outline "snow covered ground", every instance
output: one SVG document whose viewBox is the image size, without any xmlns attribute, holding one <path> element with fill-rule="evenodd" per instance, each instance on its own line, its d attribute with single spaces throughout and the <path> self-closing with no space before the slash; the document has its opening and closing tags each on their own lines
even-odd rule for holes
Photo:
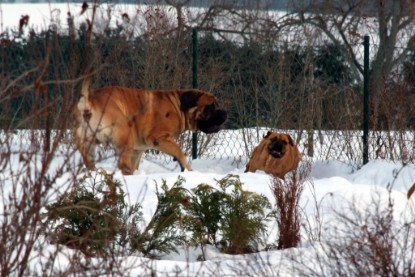
<svg viewBox="0 0 415 277">
<path fill-rule="evenodd" d="M 117 257 L 119 263 L 118 267 L 122 269 L 124 276 L 144 276 L 154 272 L 159 276 L 234 276 L 293 276 L 292 257 L 300 257 L 312 266 L 317 265 L 316 251 L 322 251 L 320 244 L 333 239 L 333 230 L 340 225 L 335 216 L 336 212 L 345 211 L 354 203 L 362 213 L 370 209 L 374 199 L 379 200 L 380 207 L 387 209 L 389 196 L 391 197 L 394 205 L 394 219 L 396 223 L 413 222 L 415 215 L 415 198 L 408 200 L 406 196 L 407 189 L 415 182 L 415 166 L 396 163 L 384 160 L 374 160 L 357 170 L 352 166 L 340 161 L 312 161 L 311 174 L 301 197 L 302 223 L 308 222 L 312 228 L 320 228 L 321 242 L 314 241 L 310 236 L 310 230 L 301 229 L 301 243 L 299 247 L 290 249 L 262 251 L 254 254 L 238 255 L 223 254 L 213 247 L 207 247 L 204 262 L 197 261 L 197 256 L 201 254 L 200 248 L 189 248 L 179 247 L 179 253 L 171 253 L 158 260 L 153 260 L 136 255 Z M 274 206 L 275 201 L 270 188 L 271 178 L 263 172 L 244 173 L 245 163 L 237 165 L 228 159 L 199 159 L 190 161 L 193 171 L 181 172 L 176 162 L 160 163 L 143 159 L 139 169 L 131 176 L 123 176 L 116 166 L 116 160 L 112 157 L 99 162 L 97 166 L 109 172 L 114 172 L 114 176 L 122 182 L 128 204 L 142 203 L 145 220 L 149 220 L 154 212 L 157 204 L 157 198 L 155 192 L 155 182 L 159 185 L 164 178 L 170 187 L 181 175 L 185 180 L 184 187 L 193 188 L 203 182 L 217 187 L 216 181 L 230 174 L 239 175 L 245 190 L 252 191 L 265 195 Z M 55 253 L 57 246 L 48 244 L 48 239 L 42 239 L 42 253 L 33 252 L 30 264 L 33 269 L 47 263 L 48 252 Z M 70 266 L 70 257 L 77 255 L 75 250 L 63 248 L 58 251 L 59 255 L 53 265 L 53 271 L 62 272 Z M 275 221 L 270 221 L 265 241 L 269 244 L 276 243 L 278 239 L 278 229 Z M 62 189 L 66 181 L 64 174 L 53 187 Z M 10 176 L 5 171 L 1 178 L 5 187 Z M 20 168 L 21 161 L 17 158 L 12 161 L 14 169 Z M 51 170 L 63 161 L 58 157 L 52 165 Z M 80 162 L 80 155 L 76 152 L 73 163 Z M 103 261 L 91 259 L 91 264 L 99 264 Z M 336 239 L 342 240 L 342 236 L 338 232 Z"/>
</svg>

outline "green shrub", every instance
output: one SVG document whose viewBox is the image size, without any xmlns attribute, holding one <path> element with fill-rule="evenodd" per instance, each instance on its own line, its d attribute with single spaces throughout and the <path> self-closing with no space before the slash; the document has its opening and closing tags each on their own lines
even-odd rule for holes
<svg viewBox="0 0 415 277">
<path fill-rule="evenodd" d="M 260 237 L 266 230 L 265 222 L 269 220 L 269 214 L 265 214 L 265 209 L 270 209 L 271 205 L 265 196 L 252 192 L 242 190 L 242 184 L 238 176 L 234 175 L 229 175 L 218 181 L 223 193 L 229 188 L 233 188 L 230 194 L 226 194 L 226 198 L 223 206 L 221 223 L 222 231 L 222 238 L 223 252 L 227 253 L 236 254 L 247 253 L 256 251 L 255 244 L 261 241 Z"/>
<path fill-rule="evenodd" d="M 186 242 L 186 237 L 182 229 L 184 215 L 182 207 L 188 197 L 188 191 L 181 186 L 184 181 L 184 178 L 180 176 L 174 184 L 169 190 L 165 179 L 162 180 L 161 191 L 159 189 L 156 182 L 156 193 L 158 201 L 155 213 L 145 229 L 142 233 L 132 238 L 133 245 L 141 251 L 145 256 L 156 257 L 162 253 L 168 253 L 172 251 L 177 252 L 176 247 L 182 245 Z"/>
<path fill-rule="evenodd" d="M 272 206 L 265 196 L 243 190 L 238 175 L 229 175 L 218 181 L 219 189 L 206 184 L 201 184 L 190 191 L 183 187 L 184 179 L 180 175 L 170 189 L 163 178 L 161 186 L 156 185 L 156 192 L 158 203 L 154 214 L 150 221 L 142 231 L 139 226 L 143 223 L 141 205 L 137 204 L 130 206 L 124 202 L 125 195 L 118 181 L 114 180 L 112 176 L 101 169 L 94 178 L 87 176 L 81 178 L 73 191 L 66 193 L 56 202 L 46 207 L 51 233 L 52 242 L 64 245 L 82 251 L 87 257 L 107 255 L 118 250 L 126 250 L 131 253 L 138 251 L 147 257 L 157 257 L 162 254 L 177 251 L 177 247 L 185 244 L 200 245 L 203 251 L 206 244 L 216 245 L 224 253 L 236 254 L 247 253 L 258 251 L 255 245 L 261 242 L 261 234 L 266 231 L 265 223 L 270 216 L 264 211 Z"/>
<path fill-rule="evenodd" d="M 190 223 L 189 230 L 191 230 L 193 235 L 193 241 L 201 245 L 203 251 L 203 245 L 208 244 L 213 244 L 220 248 L 222 252 L 232 254 L 252 253 L 258 250 L 256 245 L 261 242 L 261 235 L 266 231 L 266 227 L 265 223 L 269 220 L 269 214 L 264 210 L 272 208 L 266 197 L 253 192 L 246 191 L 242 189 L 243 183 L 240 182 L 239 176 L 231 174 L 217 181 L 220 189 L 218 190 L 206 184 L 201 184 L 192 190 L 191 203 L 188 207 L 190 215 Z"/>
<path fill-rule="evenodd" d="M 112 175 L 107 174 L 104 170 L 100 170 L 94 178 L 88 178 L 92 176 L 85 176 L 81 178 L 73 191 L 63 194 L 61 198 L 54 203 L 46 207 L 48 220 L 52 231 L 51 232 L 52 243 L 62 244 L 81 251 L 87 256 L 105 255 L 113 248 L 112 245 L 126 246 L 126 238 L 133 229 L 136 233 L 136 228 L 128 228 L 142 220 L 142 215 L 139 204 L 128 206 L 124 201 L 125 195 L 120 186 L 119 181 L 113 179 Z"/>
<path fill-rule="evenodd" d="M 213 245 L 217 245 L 217 234 L 220 228 L 220 222 L 223 217 L 222 210 L 226 197 L 225 193 L 214 188 L 206 184 L 201 184 L 192 190 L 191 201 L 187 208 L 189 214 L 189 218 L 187 228 L 192 234 L 192 241 L 194 244 L 198 244 L 202 247 L 207 244 Z"/>
</svg>

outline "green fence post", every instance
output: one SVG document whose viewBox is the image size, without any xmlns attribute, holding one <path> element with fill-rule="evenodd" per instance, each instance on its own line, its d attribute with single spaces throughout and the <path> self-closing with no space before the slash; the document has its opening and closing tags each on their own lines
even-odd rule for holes
<svg viewBox="0 0 415 277">
<path fill-rule="evenodd" d="M 198 89 L 198 75 L 197 77 L 198 69 L 197 65 L 198 63 L 198 33 L 196 28 L 195 27 L 192 31 L 192 36 L 193 56 L 193 64 L 192 68 L 193 76 L 193 80 L 192 84 L 194 89 Z M 197 136 L 197 132 L 193 132 L 192 135 L 192 159 L 197 159 L 197 140 L 198 142 Z"/>
<path fill-rule="evenodd" d="M 369 36 L 364 36 L 364 70 L 363 74 L 364 79 L 363 94 L 363 146 L 363 164 L 367 164 L 369 160 L 368 155 L 369 154 L 368 147 L 369 122 Z"/>
</svg>

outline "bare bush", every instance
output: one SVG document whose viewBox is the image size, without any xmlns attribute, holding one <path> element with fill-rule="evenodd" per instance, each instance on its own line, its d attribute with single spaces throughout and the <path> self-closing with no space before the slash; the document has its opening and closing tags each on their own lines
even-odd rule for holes
<svg viewBox="0 0 415 277">
<path fill-rule="evenodd" d="M 305 182 L 308 180 L 311 168 L 310 163 L 305 162 L 299 169 L 292 172 L 286 176 L 287 180 L 285 181 L 275 176 L 273 176 L 271 188 L 276 202 L 276 217 L 279 234 L 277 249 L 284 249 L 298 246 L 301 240 L 300 233 L 301 220 L 300 211 L 300 206 L 299 206 L 301 195 L 303 191 Z"/>
<path fill-rule="evenodd" d="M 406 276 L 413 276 L 415 269 L 413 258 L 415 254 L 415 240 L 413 224 L 413 211 L 408 210 L 409 218 L 401 214 L 397 216 L 394 212 L 394 205 L 390 191 L 389 199 L 382 199 L 380 194 L 375 193 L 371 201 L 368 205 L 351 201 L 348 206 L 340 210 L 336 210 L 333 220 L 337 226 L 325 226 L 326 231 L 330 230 L 320 242 L 313 243 L 314 254 L 309 258 L 292 257 L 297 271 L 301 276 Z M 314 260 L 311 264 L 308 258 Z"/>
</svg>

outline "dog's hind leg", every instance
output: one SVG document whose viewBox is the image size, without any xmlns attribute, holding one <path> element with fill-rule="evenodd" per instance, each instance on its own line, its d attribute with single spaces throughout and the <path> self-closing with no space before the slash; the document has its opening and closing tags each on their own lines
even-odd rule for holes
<svg viewBox="0 0 415 277">
<path fill-rule="evenodd" d="M 73 137 L 76 147 L 80 152 L 85 165 L 88 170 L 95 170 L 96 168 L 94 162 L 95 147 L 95 143 L 92 139 L 87 139 L 84 130 L 80 127 L 73 129 Z"/>
<path fill-rule="evenodd" d="M 118 167 L 124 175 L 132 175 L 134 171 L 133 162 L 135 156 L 134 149 L 133 139 L 129 131 L 125 132 L 119 131 L 114 131 L 114 135 L 113 140 L 115 146 L 117 150 L 117 154 L 119 155 Z"/>
<path fill-rule="evenodd" d="M 126 145 L 122 147 L 118 146 L 117 151 L 119 156 L 118 167 L 122 172 L 125 175 L 132 175 L 134 171 L 133 162 L 132 163 L 134 156 L 134 150 L 131 146 L 127 145 Z"/>
</svg>

